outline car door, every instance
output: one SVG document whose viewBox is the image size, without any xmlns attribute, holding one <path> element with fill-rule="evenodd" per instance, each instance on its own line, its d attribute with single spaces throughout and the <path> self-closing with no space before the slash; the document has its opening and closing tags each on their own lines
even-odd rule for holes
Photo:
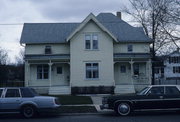
<svg viewBox="0 0 180 122">
<path fill-rule="evenodd" d="M 20 105 L 21 101 L 20 102 L 21 98 L 20 91 L 18 88 L 10 88 L 6 89 L 6 92 L 1 101 L 1 109 L 5 111 L 13 111 L 18 109 Z"/>
<path fill-rule="evenodd" d="M 180 93 L 179 89 L 175 86 L 166 86 L 165 89 L 165 94 L 164 101 L 166 105 L 165 105 L 167 109 L 170 108 L 180 108 Z"/>
<path fill-rule="evenodd" d="M 148 91 L 146 95 L 138 96 L 141 97 L 137 102 L 136 100 L 136 107 L 139 109 L 159 109 L 163 108 L 163 104 L 162 104 L 164 97 L 164 88 L 162 85 L 161 87 L 159 86 L 155 87 L 150 87 L 152 88 Z"/>
</svg>

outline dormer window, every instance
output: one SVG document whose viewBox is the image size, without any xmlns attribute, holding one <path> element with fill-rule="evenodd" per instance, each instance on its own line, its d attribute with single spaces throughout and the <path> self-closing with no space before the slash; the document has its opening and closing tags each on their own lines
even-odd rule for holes
<svg viewBox="0 0 180 122">
<path fill-rule="evenodd" d="M 45 49 L 45 54 L 51 54 L 52 53 L 51 50 L 51 46 L 46 46 Z"/>
</svg>

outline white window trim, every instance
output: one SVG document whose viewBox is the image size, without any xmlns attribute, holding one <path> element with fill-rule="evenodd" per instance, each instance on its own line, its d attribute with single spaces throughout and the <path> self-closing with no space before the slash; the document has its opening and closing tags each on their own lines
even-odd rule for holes
<svg viewBox="0 0 180 122">
<path fill-rule="evenodd" d="M 97 33 L 88 33 L 84 35 L 84 39 L 85 45 L 84 49 L 87 51 L 99 51 L 99 34 Z M 86 49 L 86 36 L 90 36 L 90 49 Z M 93 36 L 97 36 L 97 49 L 93 49 Z"/>
<path fill-rule="evenodd" d="M 36 79 L 38 80 L 49 80 L 49 74 L 50 76 L 49 71 L 49 66 L 48 69 L 48 78 L 46 79 L 44 77 L 44 65 L 42 65 L 42 78 L 40 78 L 42 79 L 38 78 L 38 70 L 37 72 L 38 64 L 36 67 Z"/>
<path fill-rule="evenodd" d="M 85 80 L 88 81 L 95 81 L 100 80 L 100 75 L 99 68 L 100 70 L 99 66 L 100 68 L 99 62 L 85 62 L 85 71 L 84 69 L 85 73 Z M 86 64 L 88 64 L 88 63 L 92 64 L 97 63 L 98 65 L 98 78 L 87 78 L 86 75 Z"/>
</svg>

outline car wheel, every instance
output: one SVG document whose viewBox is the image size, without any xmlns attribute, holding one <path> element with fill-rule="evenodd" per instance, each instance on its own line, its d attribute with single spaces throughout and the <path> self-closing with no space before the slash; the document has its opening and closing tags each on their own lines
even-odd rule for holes
<svg viewBox="0 0 180 122">
<path fill-rule="evenodd" d="M 35 116 L 36 115 L 36 111 L 35 107 L 29 105 L 27 106 L 22 107 L 21 111 L 22 115 L 26 118 L 31 118 Z"/>
<path fill-rule="evenodd" d="M 131 112 L 131 108 L 129 104 L 127 103 L 121 103 L 116 106 L 116 111 L 119 115 L 124 116 L 126 116 L 130 114 Z"/>
</svg>

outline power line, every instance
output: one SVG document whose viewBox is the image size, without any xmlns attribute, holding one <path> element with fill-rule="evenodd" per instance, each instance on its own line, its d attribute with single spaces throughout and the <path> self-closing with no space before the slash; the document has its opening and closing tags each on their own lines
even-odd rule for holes
<svg viewBox="0 0 180 122">
<path fill-rule="evenodd" d="M 24 25 L 24 23 L 0 23 L 0 25 Z"/>
</svg>

